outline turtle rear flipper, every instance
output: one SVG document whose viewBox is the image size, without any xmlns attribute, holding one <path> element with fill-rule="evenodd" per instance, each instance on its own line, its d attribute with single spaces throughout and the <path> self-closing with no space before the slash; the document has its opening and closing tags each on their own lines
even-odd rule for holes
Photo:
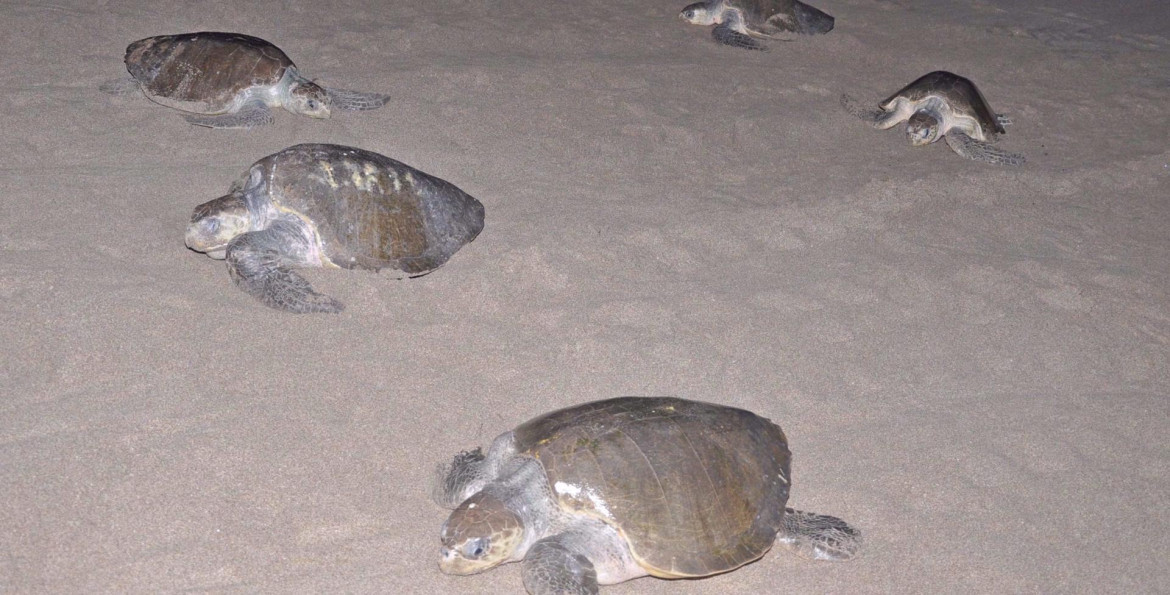
<svg viewBox="0 0 1170 595">
<path fill-rule="evenodd" d="M 273 124 L 275 120 L 271 111 L 263 101 L 252 99 L 242 105 L 239 110 L 233 113 L 218 115 L 188 115 L 183 117 L 191 124 L 204 127 L 220 129 L 243 128 L 250 128 Z"/>
<path fill-rule="evenodd" d="M 798 28 L 798 32 L 805 34 L 822 34 L 827 33 L 833 29 L 835 21 L 834 17 L 812 6 L 803 3 L 797 0 L 794 5 L 794 12 Z"/>
<path fill-rule="evenodd" d="M 840 100 L 841 106 L 849 113 L 870 124 L 875 124 L 887 113 L 880 109 L 862 107 L 860 103 L 854 98 L 846 94 L 842 94 Z"/>
<path fill-rule="evenodd" d="M 949 147 L 956 153 L 967 158 L 997 165 L 1022 165 L 1027 160 L 1021 155 L 1007 152 L 976 139 L 960 131 L 952 130 L 945 135 L 945 139 Z"/>
<path fill-rule="evenodd" d="M 121 97 L 129 96 L 140 92 L 140 87 L 138 83 L 134 78 L 128 76 L 120 78 L 106 81 L 99 84 L 98 89 L 104 93 L 114 96 Z"/>
<path fill-rule="evenodd" d="M 800 511 L 788 508 L 785 512 L 783 530 L 777 535 L 776 542 L 804 558 L 816 560 L 843 561 L 850 559 L 860 550 L 862 539 L 860 532 L 853 528 L 844 521 L 836 517 Z"/>
<path fill-rule="evenodd" d="M 327 88 L 326 91 L 330 99 L 331 107 L 347 111 L 364 111 L 376 109 L 385 105 L 390 99 L 389 95 L 340 89 Z"/>
<path fill-rule="evenodd" d="M 295 313 L 338 313 L 344 309 L 343 304 L 328 296 L 316 292 L 308 282 L 290 267 L 306 264 L 304 258 L 297 257 L 307 251 L 307 243 L 300 234 L 278 223 L 266 229 L 244 233 L 233 239 L 227 248 L 225 258 L 231 278 L 239 288 L 272 308 Z"/>
</svg>

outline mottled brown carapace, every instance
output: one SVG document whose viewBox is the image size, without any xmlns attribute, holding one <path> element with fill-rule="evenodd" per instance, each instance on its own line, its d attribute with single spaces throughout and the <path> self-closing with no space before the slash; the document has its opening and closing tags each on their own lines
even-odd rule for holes
<svg viewBox="0 0 1170 595">
<path fill-rule="evenodd" d="M 285 53 L 267 41 L 247 35 L 223 33 L 191 33 L 185 34 L 157 36 L 136 41 L 128 46 L 125 60 L 128 70 L 152 99 L 182 109 L 182 103 L 195 103 L 204 106 L 199 109 L 186 109 L 203 113 L 228 108 L 237 93 L 249 87 L 273 85 L 279 82 L 293 63 Z"/>
</svg>

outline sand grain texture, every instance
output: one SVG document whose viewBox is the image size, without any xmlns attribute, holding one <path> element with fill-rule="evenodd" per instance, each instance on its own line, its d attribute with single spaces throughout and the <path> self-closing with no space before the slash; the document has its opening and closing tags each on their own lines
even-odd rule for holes
<svg viewBox="0 0 1170 595">
<path fill-rule="evenodd" d="M 0 117 L 0 458 L 0 593 L 206 592 L 520 593 L 516 565 L 471 578 L 444 577 L 437 570 L 438 528 L 447 514 L 429 502 L 426 486 L 433 465 L 547 409 L 618 395 L 674 395 L 747 407 L 783 425 L 795 451 L 793 506 L 844 517 L 866 532 L 866 554 L 849 564 L 812 564 L 777 551 L 738 572 L 699 581 L 637 580 L 609 593 L 1169 592 L 1170 278 L 1170 8 L 1151 0 L 1116 9 L 1088 0 L 1017 2 L 827 0 L 814 4 L 838 18 L 834 32 L 752 54 L 714 45 L 707 30 L 677 20 L 682 1 L 235 3 L 66 2 L 0 3 Z M 232 287 L 223 264 L 185 249 L 182 233 L 194 205 L 219 196 L 249 163 L 297 142 L 338 142 L 377 151 L 453 182 L 486 204 L 484 233 L 435 274 L 405 282 L 367 273 L 308 271 L 317 288 L 348 305 L 339 316 L 293 316 L 271 311 Z M 96 85 L 121 73 L 124 45 L 147 35 L 229 29 L 270 39 L 325 85 L 391 93 L 385 109 L 316 121 L 279 111 L 275 126 L 250 132 L 201 130 L 142 98 L 108 98 Z M 872 131 L 837 106 L 842 91 L 873 102 L 935 68 L 950 69 L 977 81 L 994 108 L 1014 118 L 1002 146 L 1030 159 L 1022 168 L 996 168 L 957 158 L 942 144 L 913 150 L 899 131 Z"/>
</svg>

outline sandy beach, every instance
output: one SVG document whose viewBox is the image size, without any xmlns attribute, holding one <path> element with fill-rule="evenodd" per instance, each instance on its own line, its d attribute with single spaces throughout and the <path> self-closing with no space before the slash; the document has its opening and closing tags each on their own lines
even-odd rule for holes
<svg viewBox="0 0 1170 595">
<path fill-rule="evenodd" d="M 438 529 L 448 513 L 428 498 L 433 467 L 543 411 L 620 395 L 671 395 L 747 408 L 782 425 L 794 451 L 792 507 L 843 517 L 866 535 L 863 556 L 846 564 L 813 563 L 776 549 L 747 568 L 701 580 L 638 579 L 602 593 L 1170 593 L 1170 6 L 1161 0 L 1112 3 L 1086 0 L 820 0 L 811 3 L 837 18 L 834 31 L 752 52 L 716 45 L 708 30 L 677 19 L 685 0 L 434 2 L 36 2 L 1 3 L 0 146 L 0 593 L 523 593 L 518 564 L 468 578 L 438 571 Z M 195 205 L 219 196 L 255 160 L 302 141 L 340 143 L 382 153 L 458 185 L 487 207 L 484 232 L 432 275 L 410 280 L 333 268 L 304 271 L 316 288 L 346 303 L 339 315 L 291 315 L 269 309 L 233 286 L 223 263 L 185 248 L 182 235 Z M 269 39 L 322 84 L 391 94 L 386 108 L 316 120 L 278 111 L 274 125 L 249 131 L 202 129 L 142 97 L 109 97 L 97 85 L 124 74 L 124 47 L 145 36 L 206 30 L 235 31 Z M 964 160 L 941 143 L 914 149 L 901 129 L 877 131 L 840 109 L 842 92 L 873 103 L 931 70 L 951 70 L 975 81 L 994 108 L 1014 121 L 999 146 L 1028 157 L 1020 168 Z"/>
</svg>

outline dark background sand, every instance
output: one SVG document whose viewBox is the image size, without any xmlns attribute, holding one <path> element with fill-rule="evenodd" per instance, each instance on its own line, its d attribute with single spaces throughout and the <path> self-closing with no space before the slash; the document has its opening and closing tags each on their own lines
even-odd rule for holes
<svg viewBox="0 0 1170 595">
<path fill-rule="evenodd" d="M 4 2 L 0 7 L 0 145 L 0 592 L 520 592 L 516 564 L 477 577 L 445 577 L 437 571 L 437 530 L 447 513 L 429 502 L 426 486 L 435 463 L 548 409 L 619 395 L 675 395 L 751 408 L 784 426 L 795 454 L 793 506 L 843 516 L 866 532 L 866 554 L 850 564 L 814 564 L 777 551 L 743 570 L 702 581 L 637 580 L 610 593 L 867 592 L 1170 592 L 1168 365 L 1170 261 L 1170 10 L 1165 2 L 1021 1 L 816 2 L 838 20 L 835 32 L 753 53 L 715 46 L 706 30 L 675 18 L 683 2 L 509 2 L 190 2 Z M 232 287 L 223 264 L 186 250 L 181 237 L 193 206 L 221 194 L 252 161 L 290 145 L 309 141 L 351 144 L 391 156 L 459 185 L 487 205 L 487 228 L 442 270 L 417 280 L 317 269 L 306 276 L 349 307 L 339 316 L 293 316 L 269 310 Z M 324 84 L 391 93 L 392 103 L 378 111 L 317 121 L 280 112 L 275 126 L 250 132 L 201 130 L 142 98 L 110 99 L 95 88 L 121 72 L 125 44 L 147 35 L 227 29 L 269 38 Z M 911 150 L 900 131 L 871 131 L 838 108 L 842 91 L 874 101 L 934 68 L 952 70 L 976 80 L 994 107 L 1015 120 L 1003 145 L 1030 158 L 1022 168 L 996 168 L 957 158 L 943 145 Z"/>
</svg>

